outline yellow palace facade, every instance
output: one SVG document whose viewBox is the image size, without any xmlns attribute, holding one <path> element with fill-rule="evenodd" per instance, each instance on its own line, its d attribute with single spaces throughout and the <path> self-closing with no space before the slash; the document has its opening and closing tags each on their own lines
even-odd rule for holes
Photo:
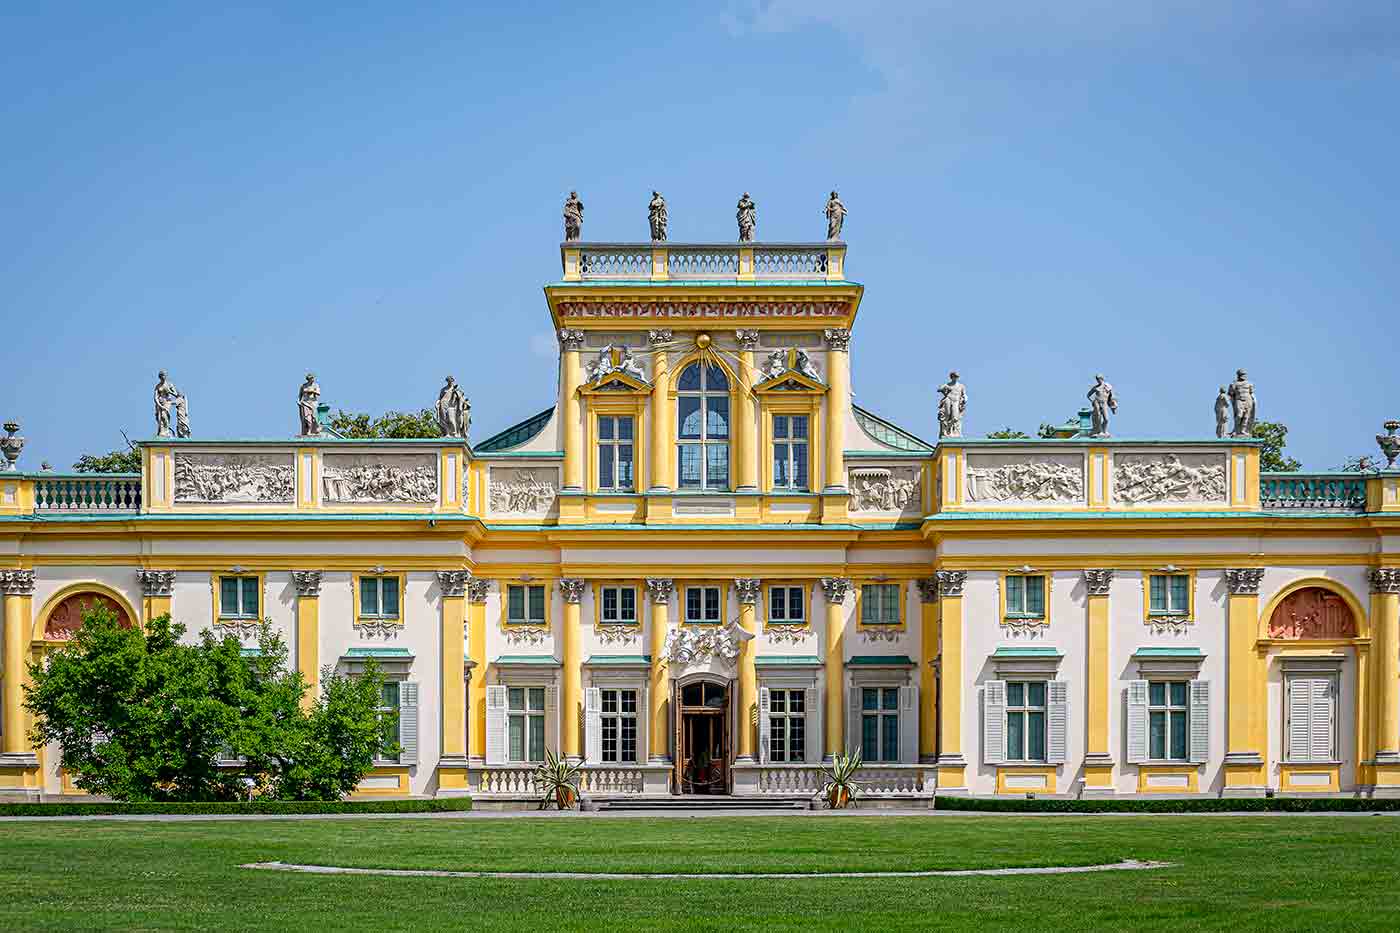
<svg viewBox="0 0 1400 933">
<path fill-rule="evenodd" d="M 846 278 L 844 243 L 811 244 L 563 244 L 561 278 L 543 289 L 560 345 L 557 404 L 488 439 L 348 440 L 315 433 L 269 441 L 162 436 L 143 442 L 140 476 L 0 471 L 0 578 L 4 599 L 0 707 L 0 794 L 73 794 L 55 749 L 30 747 L 22 701 L 24 665 L 70 637 L 82 606 L 100 600 L 136 623 L 162 613 L 250 641 L 264 618 L 284 634 L 297 666 L 314 684 L 327 665 L 352 674 L 373 657 L 389 679 L 383 703 L 399 709 L 401 756 L 377 763 L 359 795 L 473 796 L 480 806 L 519 806 L 535 797 L 533 769 L 549 749 L 583 762 L 582 793 L 592 803 L 693 794 L 810 800 L 832 755 L 860 748 L 865 801 L 922 805 L 937 795 L 1400 794 L 1400 472 L 1261 475 L 1257 441 L 1227 437 L 1177 441 L 1096 437 L 1074 422 L 1041 439 L 921 438 L 851 403 L 850 380 L 862 286 Z"/>
</svg>

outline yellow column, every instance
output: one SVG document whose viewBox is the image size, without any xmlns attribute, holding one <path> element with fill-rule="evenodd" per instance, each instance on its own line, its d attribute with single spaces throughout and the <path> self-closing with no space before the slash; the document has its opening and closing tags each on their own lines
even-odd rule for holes
<svg viewBox="0 0 1400 933">
<path fill-rule="evenodd" d="M 935 667 L 939 653 L 938 608 L 937 581 L 932 578 L 916 580 L 921 598 L 920 673 L 920 730 L 919 755 L 921 763 L 934 763 L 937 757 L 938 709 L 937 677 Z"/>
<path fill-rule="evenodd" d="M 0 699 L 3 703 L 3 743 L 0 747 L 0 789 L 33 793 L 38 791 L 40 780 L 37 756 L 30 747 L 26 732 L 26 718 L 23 706 L 23 687 L 26 676 L 25 665 L 31 637 L 34 570 L 0 570 L 0 588 L 4 602 L 3 639 L 3 659 L 0 663 Z"/>
<path fill-rule="evenodd" d="M 1094 796 L 1114 793 L 1114 764 L 1109 741 L 1110 702 L 1109 677 L 1109 624 L 1110 594 L 1113 578 L 1113 569 L 1087 569 L 1082 572 L 1087 592 L 1087 727 L 1085 765 L 1085 794 Z"/>
<path fill-rule="evenodd" d="M 1263 796 L 1267 783 L 1264 755 L 1266 744 L 1265 712 L 1267 705 L 1266 668 L 1257 651 L 1259 602 L 1258 594 L 1263 575 L 1263 568 L 1237 568 L 1223 571 L 1228 588 L 1227 721 L 1227 749 L 1224 761 L 1225 779 L 1223 796 Z"/>
<path fill-rule="evenodd" d="M 142 589 L 143 603 L 143 624 L 148 625 L 154 618 L 171 613 L 172 595 L 175 572 L 168 570 L 143 570 L 138 571 L 138 578 Z"/>
<path fill-rule="evenodd" d="M 560 579 L 560 587 L 564 602 L 562 629 L 562 684 L 560 717 L 562 754 L 572 763 L 582 760 L 584 751 L 580 731 L 583 700 L 581 641 L 581 599 L 585 589 L 585 581 L 581 579 Z"/>
<path fill-rule="evenodd" d="M 673 480 L 670 456 L 672 448 L 668 386 L 669 363 L 666 348 L 672 340 L 673 331 L 662 329 L 649 331 L 649 341 L 652 351 L 652 385 L 650 419 L 650 490 L 655 491 L 669 491 Z"/>
<path fill-rule="evenodd" d="M 581 330 L 561 329 L 559 333 L 562 366 L 560 386 L 561 396 L 561 412 L 564 430 L 564 490 L 579 492 L 583 489 L 584 457 L 581 412 L 578 390 L 582 383 L 580 354 L 585 336 Z"/>
<path fill-rule="evenodd" d="M 1388 796 L 1400 790 L 1400 568 L 1382 568 L 1371 571 L 1374 635 L 1377 646 L 1377 654 L 1375 666 L 1377 680 L 1375 692 L 1379 703 L 1379 714 L 1377 718 L 1376 788 L 1379 793 L 1383 787 Z"/>
<path fill-rule="evenodd" d="M 756 727 L 755 723 L 758 698 L 758 690 L 755 661 L 755 639 L 740 641 L 738 665 L 739 732 L 737 746 L 737 761 L 748 763 L 757 760 Z M 739 604 L 739 625 L 742 630 L 757 635 L 756 604 L 760 596 L 761 586 L 759 579 L 735 579 L 735 587 Z"/>
<path fill-rule="evenodd" d="M 825 335 L 827 344 L 828 390 L 827 396 L 825 488 L 827 492 L 845 490 L 846 483 L 844 461 L 845 426 L 850 407 L 849 330 L 841 329 L 827 329 Z"/>
<path fill-rule="evenodd" d="M 323 574 L 321 570 L 293 570 L 292 576 L 296 594 L 296 664 L 308 687 L 302 699 L 303 708 L 310 708 L 319 696 L 319 596 Z"/>
<path fill-rule="evenodd" d="M 826 723 L 826 744 L 825 751 L 827 759 L 847 751 L 844 739 L 845 712 L 844 683 L 845 658 L 844 654 L 845 616 L 845 603 L 852 581 L 842 578 L 822 578 L 821 584 L 826 600 L 826 654 L 825 663 L 826 685 L 825 715 Z"/>
<path fill-rule="evenodd" d="M 442 735 L 441 758 L 464 760 L 466 756 L 466 719 L 465 642 L 468 635 L 466 631 L 466 585 L 471 575 L 466 570 L 438 571 L 437 575 L 442 597 L 441 624 L 441 708 Z"/>
<path fill-rule="evenodd" d="M 935 575 L 939 587 L 940 605 L 940 695 L 939 699 L 940 737 L 937 786 L 940 792 L 966 790 L 965 773 L 967 762 L 962 753 L 962 692 L 964 688 L 962 671 L 963 613 L 963 590 L 966 578 L 966 571 L 940 570 Z"/>
<path fill-rule="evenodd" d="M 670 763 L 672 759 L 669 753 L 669 725 L 667 717 L 669 682 L 664 649 L 669 627 L 669 606 L 674 586 L 672 579 L 649 578 L 645 581 L 651 606 L 648 648 L 651 658 L 648 711 L 650 733 L 649 756 L 652 763 Z"/>
<path fill-rule="evenodd" d="M 738 491 L 752 491 L 757 489 L 758 479 L 758 434 L 755 418 L 754 396 L 752 392 L 753 378 L 753 352 L 757 345 L 759 334 L 758 330 L 736 330 L 735 334 L 739 345 L 738 406 L 734 416 L 736 456 L 736 478 Z"/>
<path fill-rule="evenodd" d="M 469 706 L 468 729 L 469 760 L 477 766 L 484 765 L 486 749 L 486 600 L 490 584 L 488 580 L 473 578 L 467 582 L 468 624 L 467 653 L 472 672 L 468 684 L 468 702 Z"/>
</svg>

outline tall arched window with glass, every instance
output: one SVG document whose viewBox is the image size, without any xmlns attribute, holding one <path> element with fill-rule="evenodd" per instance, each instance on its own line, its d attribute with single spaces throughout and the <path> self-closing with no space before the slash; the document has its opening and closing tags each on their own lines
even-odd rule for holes
<svg viewBox="0 0 1400 933">
<path fill-rule="evenodd" d="M 729 453 L 730 419 L 729 380 L 723 369 L 716 364 L 695 362 L 683 369 L 678 382 L 678 488 L 725 491 L 729 490 Z"/>
</svg>

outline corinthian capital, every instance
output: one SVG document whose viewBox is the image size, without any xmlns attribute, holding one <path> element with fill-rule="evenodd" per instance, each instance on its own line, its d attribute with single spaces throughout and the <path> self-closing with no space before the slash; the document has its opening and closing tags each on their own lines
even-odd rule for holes
<svg viewBox="0 0 1400 933">
<path fill-rule="evenodd" d="M 470 572 L 465 570 L 449 570 L 445 571 L 437 571 L 436 575 L 443 597 L 465 597 L 467 585 L 471 578 Z"/>
<path fill-rule="evenodd" d="M 558 337 L 560 344 L 562 350 L 566 352 L 579 350 L 583 347 L 584 339 L 584 331 L 577 329 L 564 328 L 559 330 Z"/>
<path fill-rule="evenodd" d="M 824 336 L 829 350 L 839 352 L 848 352 L 851 333 L 849 329 L 824 329 Z"/>
<path fill-rule="evenodd" d="M 1380 594 L 1395 594 L 1400 593 L 1400 568 L 1379 568 L 1371 570 L 1370 579 L 1373 592 Z"/>
<path fill-rule="evenodd" d="M 168 597 L 172 595 L 175 571 L 171 570 L 139 570 L 137 574 L 143 597 Z"/>
<path fill-rule="evenodd" d="M 820 580 L 827 603 L 833 605 L 843 604 L 851 590 L 851 580 L 844 578 L 828 577 Z"/>
<path fill-rule="evenodd" d="M 35 572 L 31 570 L 6 570 L 0 572 L 0 592 L 7 596 L 29 596 L 33 594 L 35 583 Z"/>
<path fill-rule="evenodd" d="M 562 578 L 559 582 L 564 601 L 569 604 L 576 604 L 580 602 L 586 587 L 586 581 L 578 578 Z"/>
<path fill-rule="evenodd" d="M 761 581 L 758 579 L 747 578 L 734 580 L 737 597 L 740 604 L 747 605 L 754 605 L 759 598 Z"/>
<path fill-rule="evenodd" d="M 1264 572 L 1263 568 L 1233 568 L 1224 570 L 1224 575 L 1230 595 L 1258 595 Z"/>
<path fill-rule="evenodd" d="M 314 598 L 319 597 L 323 578 L 323 570 L 293 570 L 292 576 L 297 596 L 301 598 Z"/>
<path fill-rule="evenodd" d="M 645 583 L 649 597 L 654 604 L 669 604 L 674 588 L 674 580 L 667 578 L 646 578 Z"/>
<path fill-rule="evenodd" d="M 968 572 L 960 570 L 938 570 L 935 574 L 941 597 L 952 598 L 961 597 Z"/>
<path fill-rule="evenodd" d="M 1108 596 L 1109 594 L 1114 575 L 1113 569 L 1084 569 L 1082 572 L 1088 596 Z"/>
</svg>

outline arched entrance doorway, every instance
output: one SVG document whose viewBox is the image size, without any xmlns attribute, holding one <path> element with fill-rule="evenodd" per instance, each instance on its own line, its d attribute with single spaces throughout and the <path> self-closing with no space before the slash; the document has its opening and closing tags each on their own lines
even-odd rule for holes
<svg viewBox="0 0 1400 933">
<path fill-rule="evenodd" d="M 678 792 L 684 794 L 724 795 L 730 792 L 730 689 L 728 683 L 707 679 L 696 679 L 675 684 L 676 763 L 675 784 Z"/>
</svg>

